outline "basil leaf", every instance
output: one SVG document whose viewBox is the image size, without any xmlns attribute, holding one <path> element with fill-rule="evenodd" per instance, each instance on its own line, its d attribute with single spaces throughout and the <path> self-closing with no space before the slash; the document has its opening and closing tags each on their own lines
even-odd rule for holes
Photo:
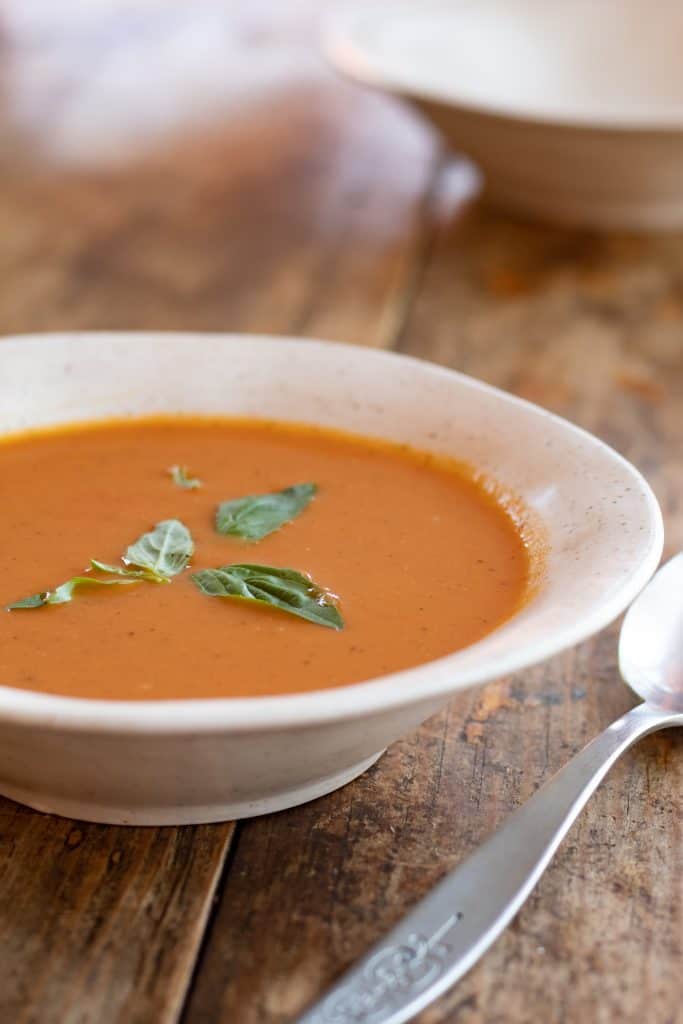
<svg viewBox="0 0 683 1024">
<path fill-rule="evenodd" d="M 6 610 L 13 610 L 35 608 L 47 605 L 57 605 L 70 602 L 73 598 L 74 592 L 83 585 L 117 585 L 136 584 L 142 582 L 142 578 L 120 578 L 104 580 L 89 576 L 76 576 L 65 582 L 54 589 L 35 594 L 6 606 Z"/>
<path fill-rule="evenodd" d="M 210 597 L 235 598 L 272 606 L 317 624 L 337 630 L 344 629 L 344 622 L 336 606 L 336 599 L 331 593 L 318 585 L 309 576 L 292 569 L 253 564 L 231 564 L 216 569 L 200 570 L 190 577 L 201 592 Z"/>
<path fill-rule="evenodd" d="M 169 578 L 178 574 L 186 568 L 189 560 L 194 551 L 194 544 L 190 533 L 186 526 L 178 520 L 173 519 L 159 522 L 153 530 L 143 535 L 127 548 L 122 560 L 125 564 L 148 570 L 157 577 Z"/>
<path fill-rule="evenodd" d="M 183 489 L 199 489 L 202 485 L 202 481 L 195 477 L 189 477 L 187 466 L 174 465 L 168 471 L 171 476 L 174 483 L 179 487 Z"/>
<path fill-rule="evenodd" d="M 49 592 L 43 592 L 38 594 L 35 594 L 10 604 L 6 606 L 6 610 L 25 609 L 40 607 L 47 603 Z"/>
<path fill-rule="evenodd" d="M 215 520 L 216 530 L 221 534 L 233 536 L 252 541 L 257 541 L 275 531 L 301 514 L 317 492 L 317 485 L 313 483 L 304 483 L 289 487 L 277 492 L 255 495 L 224 502 L 218 506 Z"/>
<path fill-rule="evenodd" d="M 171 582 L 170 578 L 160 575 L 148 569 L 131 569 L 124 566 L 117 566 L 102 562 L 96 559 L 91 559 L 90 563 L 91 568 L 102 573 L 124 577 L 132 579 L 145 580 L 150 582 L 163 583 Z"/>
<path fill-rule="evenodd" d="M 101 573 L 116 577 L 112 579 L 102 579 L 92 576 L 76 576 L 55 588 L 35 594 L 6 606 L 7 610 L 29 609 L 51 604 L 63 604 L 72 601 L 75 590 L 84 585 L 128 585 L 143 582 L 167 583 L 186 567 L 194 548 L 192 538 L 186 527 L 177 520 L 168 520 L 160 523 L 150 532 L 144 535 L 128 548 L 123 558 L 125 566 L 116 566 L 91 558 L 91 568 Z M 130 564 L 137 568 L 126 568 Z"/>
</svg>

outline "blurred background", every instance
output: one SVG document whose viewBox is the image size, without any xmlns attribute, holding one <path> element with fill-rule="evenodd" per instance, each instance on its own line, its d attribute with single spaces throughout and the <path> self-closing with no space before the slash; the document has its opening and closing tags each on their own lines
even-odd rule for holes
<svg viewBox="0 0 683 1024">
<path fill-rule="evenodd" d="M 320 71 L 314 44 L 314 27 L 317 4 L 300 0 L 285 4 L 253 0 L 197 0 L 190 4 L 177 0 L 65 0 L 57 5 L 49 0 L 5 0 L 0 7 L 3 26 L 3 82 L 8 141 L 36 160 L 75 167 L 121 164 L 179 138 L 186 131 L 195 135 L 226 122 L 239 111 L 244 115 L 283 85 L 314 80 Z"/>
<path fill-rule="evenodd" d="M 147 329 L 272 332 L 334 339 L 400 351 L 462 370 L 562 414 L 611 443 L 647 475 L 665 511 L 668 556 L 683 546 L 683 234 L 560 228 L 521 219 L 478 202 L 480 175 L 408 103 L 350 81 L 328 68 L 317 44 L 321 20 L 334 5 L 324 0 L 0 0 L 0 335 L 31 331 Z M 459 696 L 445 712 L 390 749 L 375 770 L 325 800 L 244 824 L 217 903 L 211 895 L 229 844 L 231 826 L 127 831 L 46 819 L 3 801 L 0 807 L 0 878 L 0 909 L 6 936 L 0 976 L 23 1019 L 45 1022 L 157 1020 L 182 1021 L 284 1024 L 449 866 L 456 863 L 631 700 L 617 681 L 614 629 L 538 669 Z M 680 783 L 671 739 L 656 738 L 613 773 L 514 927 L 446 999 L 439 1021 L 461 1024 L 594 1021 L 647 1022 L 673 1022 L 680 998 L 681 916 Z M 210 905 L 211 934 L 198 974 L 192 968 Z M 37 942 L 50 931 L 49 957 Z"/>
<path fill-rule="evenodd" d="M 387 292 L 406 275 L 405 225 L 418 215 L 425 183 L 434 170 L 435 146 L 431 131 L 391 103 L 343 81 L 324 62 L 317 45 L 319 22 L 328 5 L 309 0 L 193 0 L 63 0 L 4 0 L 0 5 L 2 33 L 0 158 L 4 299 L 0 307 L 0 333 L 70 328 L 195 328 L 317 333 L 386 344 L 396 313 L 386 307 Z M 315 283 L 324 278 L 328 294 L 320 297 Z"/>
</svg>

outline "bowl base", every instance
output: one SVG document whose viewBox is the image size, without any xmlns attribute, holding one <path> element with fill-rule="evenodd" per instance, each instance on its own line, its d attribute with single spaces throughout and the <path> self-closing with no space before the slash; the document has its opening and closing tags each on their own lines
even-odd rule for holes
<svg viewBox="0 0 683 1024">
<path fill-rule="evenodd" d="M 158 807 L 134 808 L 84 802 L 23 789 L 0 782 L 0 795 L 40 812 L 76 820 L 104 824 L 136 826 L 173 826 L 215 823 L 252 817 L 284 810 L 328 794 L 352 781 L 373 765 L 385 751 L 381 750 L 368 758 L 342 771 L 307 784 L 259 799 L 198 806 Z"/>
<path fill-rule="evenodd" d="M 683 227 L 683 199 L 662 200 L 637 198 L 621 202 L 591 195 L 558 191 L 546 194 L 540 189 L 530 189 L 492 175 L 485 183 L 483 194 L 484 201 L 493 208 L 534 221 L 571 228 L 608 232 L 618 230 L 638 233 L 676 231 Z"/>
</svg>

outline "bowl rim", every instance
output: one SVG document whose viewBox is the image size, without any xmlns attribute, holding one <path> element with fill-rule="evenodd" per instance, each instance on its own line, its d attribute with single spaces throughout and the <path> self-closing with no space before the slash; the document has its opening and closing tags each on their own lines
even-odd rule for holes
<svg viewBox="0 0 683 1024">
<path fill-rule="evenodd" d="M 458 3 L 445 4 L 442 0 L 424 0 L 419 6 L 400 0 L 391 4 L 374 2 L 361 5 L 357 0 L 352 6 L 334 9 L 323 19 L 320 32 L 320 47 L 325 58 L 332 67 L 354 82 L 388 92 L 393 95 L 448 107 L 473 115 L 528 125 L 599 133 L 612 132 L 619 135 L 660 133 L 679 136 L 683 131 L 683 106 L 659 116 L 655 113 L 644 114 L 642 110 L 607 114 L 595 113 L 579 108 L 571 112 L 553 112 L 530 105 L 523 107 L 503 101 L 478 101 L 458 94 L 458 90 L 448 93 L 436 87 L 413 85 L 403 76 L 385 71 L 356 41 L 354 30 L 359 18 L 393 17 L 406 14 L 438 17 L 438 12 L 447 9 L 450 14 L 457 13 Z M 467 2 L 464 7 L 471 9 Z"/>
<path fill-rule="evenodd" d="M 558 424 L 573 437 L 603 451 L 639 486 L 647 510 L 650 541 L 640 560 L 619 586 L 589 614 L 583 612 L 564 628 L 488 662 L 458 671 L 454 682 L 452 664 L 463 651 L 473 649 L 477 644 L 416 666 L 348 685 L 285 695 L 238 698 L 189 698 L 177 700 L 108 700 L 48 694 L 0 685 L 0 722 L 77 732 L 181 735 L 238 732 L 266 732 L 291 727 L 306 728 L 332 722 L 366 717 L 419 703 L 445 701 L 459 691 L 531 667 L 599 632 L 621 614 L 650 579 L 660 561 L 664 540 L 662 512 L 653 491 L 638 469 L 610 446 L 586 430 L 536 404 L 460 372 L 426 360 L 396 352 L 297 336 L 218 332 L 165 331 L 62 331 L 0 337 L 0 361 L 5 347 L 14 344 L 26 351 L 28 346 L 49 344 L 51 338 L 70 338 L 86 345 L 90 339 L 152 339 L 171 338 L 191 344 L 198 336 L 254 344 L 274 342 L 310 351 L 336 349 L 374 360 L 429 369 L 431 373 L 456 381 L 513 407 L 524 409 Z"/>
</svg>

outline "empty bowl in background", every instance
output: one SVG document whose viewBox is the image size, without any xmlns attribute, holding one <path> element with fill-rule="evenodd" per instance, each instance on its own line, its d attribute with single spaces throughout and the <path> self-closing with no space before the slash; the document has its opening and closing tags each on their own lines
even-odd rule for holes
<svg viewBox="0 0 683 1024">
<path fill-rule="evenodd" d="M 639 0 L 528 0 L 426 0 L 420 4 L 387 2 L 339 9 L 328 23 L 323 46 L 333 65 L 356 80 L 406 98 L 428 117 L 452 146 L 476 160 L 484 173 L 486 195 L 497 205 L 544 220 L 596 228 L 673 229 L 683 225 L 683 5 L 669 0 L 654 6 Z"/>
</svg>

